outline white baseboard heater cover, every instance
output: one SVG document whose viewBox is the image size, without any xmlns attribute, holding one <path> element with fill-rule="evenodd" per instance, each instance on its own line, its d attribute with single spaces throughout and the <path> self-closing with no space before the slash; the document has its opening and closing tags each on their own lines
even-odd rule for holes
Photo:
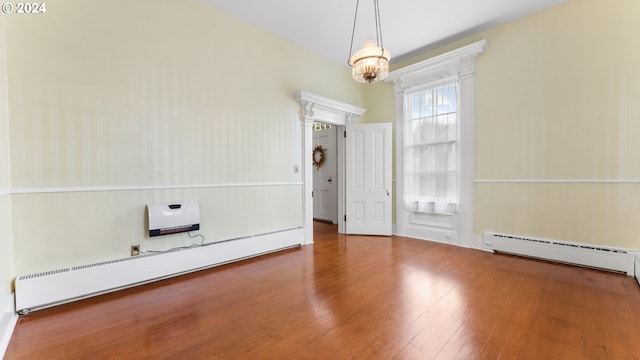
<svg viewBox="0 0 640 360">
<path fill-rule="evenodd" d="M 304 241 L 304 228 L 297 228 L 272 233 L 207 244 L 197 247 L 170 252 L 132 257 L 17 277 L 15 284 L 15 311 L 22 314 L 33 311 L 118 290 L 204 269 L 301 245 Z"/>
<path fill-rule="evenodd" d="M 483 236 L 484 244 L 495 252 L 499 252 L 525 256 L 542 259 L 614 271 L 623 272 L 630 276 L 634 275 L 634 252 L 629 250 L 589 244 L 568 242 L 490 232 L 485 232 Z"/>
</svg>

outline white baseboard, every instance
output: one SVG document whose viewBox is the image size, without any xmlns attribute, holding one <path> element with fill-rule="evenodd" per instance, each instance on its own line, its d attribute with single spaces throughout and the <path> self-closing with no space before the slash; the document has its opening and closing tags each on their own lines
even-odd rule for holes
<svg viewBox="0 0 640 360">
<path fill-rule="evenodd" d="M 635 270 L 635 277 L 638 282 L 639 286 L 640 284 L 640 252 L 639 252 L 637 253 L 636 253 L 634 266 Z"/>
<path fill-rule="evenodd" d="M 304 242 L 304 228 L 297 228 L 227 241 L 207 244 L 203 246 L 165 253 L 133 257 L 34 274 L 17 277 L 15 284 L 15 310 L 21 314 L 130 287 L 139 285 L 252 257 L 300 245 Z"/>
<path fill-rule="evenodd" d="M 484 236 L 482 235 L 478 235 L 474 234 L 473 239 L 473 248 L 481 251 L 493 253 L 494 251 L 491 247 L 486 245 L 484 241 Z"/>
<path fill-rule="evenodd" d="M 12 335 L 18 319 L 18 315 L 14 311 L 14 301 L 8 301 L 5 307 L 2 312 L 0 320 L 0 358 L 4 358 L 4 357 Z"/>
</svg>

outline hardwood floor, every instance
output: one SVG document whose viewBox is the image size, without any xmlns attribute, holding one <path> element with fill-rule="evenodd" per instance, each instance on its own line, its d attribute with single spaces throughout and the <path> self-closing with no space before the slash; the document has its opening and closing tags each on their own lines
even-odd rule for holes
<svg viewBox="0 0 640 360">
<path fill-rule="evenodd" d="M 459 359 L 640 359 L 640 287 L 632 277 L 599 271 L 471 250 L 407 238 L 338 235 L 334 225 L 316 223 L 315 244 L 220 267 L 37 312 L 20 318 L 4 359 Z"/>
</svg>

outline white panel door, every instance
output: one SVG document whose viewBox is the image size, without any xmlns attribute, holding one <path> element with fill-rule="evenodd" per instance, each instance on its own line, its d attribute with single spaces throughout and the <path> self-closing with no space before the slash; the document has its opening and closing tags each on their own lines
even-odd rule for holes
<svg viewBox="0 0 640 360">
<path fill-rule="evenodd" d="M 377 123 L 375 124 L 352 124 L 346 126 L 346 184 L 345 188 L 346 196 L 346 233 L 351 234 L 384 235 L 391 235 L 392 231 L 392 167 L 392 123 Z"/>
<path fill-rule="evenodd" d="M 313 150 L 318 146 L 322 146 L 325 154 L 325 161 L 320 168 L 313 167 L 313 215 L 314 219 L 329 221 L 335 224 L 337 223 L 337 156 L 336 133 L 336 127 L 332 126 L 331 128 L 313 132 Z"/>
</svg>

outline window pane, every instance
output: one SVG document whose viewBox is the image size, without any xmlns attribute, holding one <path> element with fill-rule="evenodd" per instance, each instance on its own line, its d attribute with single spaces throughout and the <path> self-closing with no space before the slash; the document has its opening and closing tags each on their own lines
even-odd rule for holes
<svg viewBox="0 0 640 360">
<path fill-rule="evenodd" d="M 449 132 L 448 115 L 440 115 L 435 118 L 433 133 L 433 141 L 437 142 L 441 142 L 451 140 L 449 137 Z"/>
<path fill-rule="evenodd" d="M 447 174 L 445 173 L 438 173 L 435 177 L 434 175 L 435 183 L 434 199 L 442 201 L 447 199 L 446 198 L 448 181 L 447 180 Z"/>
<path fill-rule="evenodd" d="M 432 145 L 427 147 L 420 147 L 418 151 L 419 155 L 417 157 L 417 162 L 415 166 L 417 172 L 433 171 L 435 168 L 435 158 L 434 149 Z"/>
<path fill-rule="evenodd" d="M 446 204 L 456 204 L 458 200 L 458 154 L 457 150 L 458 132 L 457 116 L 456 81 L 451 83 L 409 94 L 406 99 L 409 103 L 407 122 L 405 172 L 405 200 L 418 205 L 418 211 L 451 211 L 452 207 Z"/>
<path fill-rule="evenodd" d="M 447 85 L 443 91 L 443 96 L 446 97 L 447 101 L 447 108 L 446 112 L 455 112 L 457 109 L 456 85 L 455 83 L 454 83 L 450 83 L 452 84 Z"/>
<path fill-rule="evenodd" d="M 421 96 L 420 94 L 416 94 L 412 96 L 411 101 L 411 119 L 419 119 L 421 116 L 421 108 L 422 104 L 421 100 Z"/>
<path fill-rule="evenodd" d="M 427 92 L 423 92 L 415 94 L 411 96 L 410 104 L 411 112 L 411 119 L 417 119 L 432 116 L 433 114 L 433 98 L 432 91 L 430 90 Z"/>
<path fill-rule="evenodd" d="M 412 129 L 412 144 L 426 144 L 435 142 L 440 141 L 434 137 L 437 134 L 434 132 L 435 122 L 436 120 L 432 117 L 428 117 L 417 120 L 412 121 L 411 125 Z"/>
<path fill-rule="evenodd" d="M 446 198 L 450 200 L 452 202 L 451 200 L 457 201 L 458 197 L 458 179 L 457 172 L 448 175 L 447 180 L 447 187 Z"/>
<path fill-rule="evenodd" d="M 435 114 L 443 114 L 456 111 L 456 88 L 454 83 L 438 87 L 439 88 L 434 89 L 435 102 L 436 110 Z"/>
<path fill-rule="evenodd" d="M 410 121 L 411 129 L 409 136 L 410 136 L 410 140 L 409 140 L 411 145 L 421 143 L 421 136 L 422 122 L 419 120 L 414 120 Z"/>
<path fill-rule="evenodd" d="M 457 143 L 450 143 L 452 144 L 448 144 L 448 150 L 447 169 L 450 170 L 457 170 L 458 168 L 458 160 Z"/>
<path fill-rule="evenodd" d="M 444 171 L 448 170 L 449 162 L 449 156 L 448 147 L 446 143 L 441 145 L 437 145 L 435 148 L 434 158 L 435 158 L 434 170 L 440 171 Z"/>
<path fill-rule="evenodd" d="M 457 138 L 457 114 L 455 113 L 451 113 L 447 115 L 448 130 L 448 134 L 447 139 L 450 140 L 456 140 Z"/>
<path fill-rule="evenodd" d="M 416 197 L 416 199 L 426 198 L 430 198 L 432 193 L 429 188 L 432 183 L 429 176 L 421 175 L 416 173 L 413 177 L 413 185 L 414 183 L 413 190 L 414 194 L 424 194 L 420 197 Z"/>
</svg>

